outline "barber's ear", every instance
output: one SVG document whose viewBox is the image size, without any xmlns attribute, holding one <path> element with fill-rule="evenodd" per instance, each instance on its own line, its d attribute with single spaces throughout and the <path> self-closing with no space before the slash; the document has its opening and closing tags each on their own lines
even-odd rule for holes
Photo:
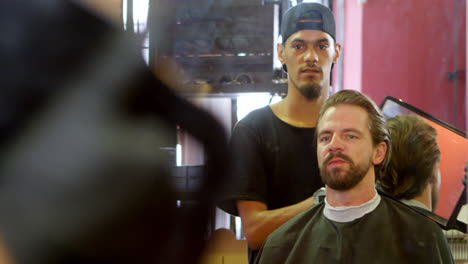
<svg viewBox="0 0 468 264">
<path fill-rule="evenodd" d="M 284 46 L 281 44 L 277 44 L 277 47 L 278 57 L 281 63 L 281 64 L 285 64 L 284 59 L 283 52 L 284 54 Z"/>
<path fill-rule="evenodd" d="M 380 142 L 374 149 L 373 157 L 372 161 L 373 165 L 377 165 L 381 163 L 385 158 L 385 155 L 387 150 L 387 146 L 386 142 Z"/>
<path fill-rule="evenodd" d="M 337 43 L 335 45 L 335 55 L 333 61 L 333 63 L 337 63 L 338 60 L 340 56 L 341 48 L 341 44 Z"/>
</svg>

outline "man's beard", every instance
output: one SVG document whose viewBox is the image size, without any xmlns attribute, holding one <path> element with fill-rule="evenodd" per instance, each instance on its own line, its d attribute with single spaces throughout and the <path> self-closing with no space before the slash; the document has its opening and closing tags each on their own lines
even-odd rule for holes
<svg viewBox="0 0 468 264">
<path fill-rule="evenodd" d="M 332 189 L 337 190 L 343 191 L 348 190 L 352 188 L 358 184 L 363 179 L 370 168 L 371 164 L 371 157 L 366 164 L 357 165 L 353 162 L 351 158 L 339 152 L 335 154 L 330 154 L 320 166 L 320 175 L 323 183 Z M 334 157 L 340 158 L 347 162 L 350 168 L 345 172 L 343 168 L 337 167 L 333 168 L 330 170 L 327 169 L 327 163 Z"/>
<path fill-rule="evenodd" d="M 298 87 L 299 90 L 302 95 L 309 100 L 318 98 L 320 96 L 322 87 L 320 84 L 314 83 L 308 83 Z"/>
</svg>

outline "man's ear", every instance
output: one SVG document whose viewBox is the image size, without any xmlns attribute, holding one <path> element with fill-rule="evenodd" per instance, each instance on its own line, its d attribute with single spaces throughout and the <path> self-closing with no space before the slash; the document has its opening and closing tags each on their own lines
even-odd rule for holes
<svg viewBox="0 0 468 264">
<path fill-rule="evenodd" d="M 335 45 L 335 55 L 333 61 L 333 63 L 337 63 L 338 60 L 340 56 L 341 48 L 341 44 L 337 43 Z"/>
<path fill-rule="evenodd" d="M 284 47 L 283 45 L 278 43 L 277 46 L 278 57 L 282 65 L 285 64 L 284 59 Z"/>
<path fill-rule="evenodd" d="M 385 156 L 387 149 L 387 143 L 385 142 L 381 142 L 377 144 L 374 149 L 373 157 L 372 161 L 373 165 L 377 165 L 381 163 L 385 158 Z"/>
</svg>

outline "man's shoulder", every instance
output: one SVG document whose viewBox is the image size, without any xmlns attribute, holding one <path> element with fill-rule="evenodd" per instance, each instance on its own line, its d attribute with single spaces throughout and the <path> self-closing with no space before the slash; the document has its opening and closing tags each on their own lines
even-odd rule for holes
<svg viewBox="0 0 468 264">
<path fill-rule="evenodd" d="M 402 243 L 402 248 L 411 249 L 412 254 L 418 257 L 415 259 L 422 259 L 426 258 L 435 259 L 439 259 L 441 263 L 453 263 L 449 247 L 441 228 L 432 220 L 410 207 L 404 204 L 386 197 L 382 198 L 387 210 L 387 212 L 383 214 L 390 219 L 387 223 L 387 228 L 396 234 L 400 237 L 399 243 Z M 390 223 L 391 227 L 388 226 Z"/>
<path fill-rule="evenodd" d="M 404 222 L 408 228 L 417 227 L 416 231 L 417 230 L 428 230 L 426 229 L 437 230 L 442 232 L 439 226 L 433 221 L 427 217 L 423 215 L 414 209 L 400 202 L 390 199 L 392 198 L 382 197 L 382 200 L 385 204 L 388 210 L 393 217 L 399 221 Z"/>
<path fill-rule="evenodd" d="M 254 126 L 258 126 L 263 124 L 266 122 L 271 121 L 274 116 L 274 115 L 270 107 L 268 105 L 254 110 L 248 113 L 245 117 L 238 121 L 238 125 Z"/>
<path fill-rule="evenodd" d="M 308 209 L 294 217 L 282 225 L 273 232 L 270 235 L 265 242 L 265 246 L 275 246 L 273 247 L 282 246 L 286 246 L 289 244 L 294 244 L 299 236 L 306 230 L 310 232 L 310 228 L 305 228 L 311 225 L 320 225 L 320 219 L 323 215 L 324 202 L 312 207 L 313 208 Z"/>
</svg>

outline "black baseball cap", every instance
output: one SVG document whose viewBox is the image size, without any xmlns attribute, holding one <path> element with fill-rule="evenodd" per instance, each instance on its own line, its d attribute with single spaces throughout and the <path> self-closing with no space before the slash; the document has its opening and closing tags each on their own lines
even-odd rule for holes
<svg viewBox="0 0 468 264">
<path fill-rule="evenodd" d="M 281 28 L 281 32 L 283 43 L 285 43 L 288 37 L 300 30 L 311 29 L 319 30 L 323 31 L 327 33 L 336 41 L 335 34 L 336 36 L 336 28 L 335 23 L 334 16 L 331 10 L 327 7 L 318 3 L 301 3 L 295 6 L 294 6 L 287 10 L 283 17 Z"/>
</svg>

